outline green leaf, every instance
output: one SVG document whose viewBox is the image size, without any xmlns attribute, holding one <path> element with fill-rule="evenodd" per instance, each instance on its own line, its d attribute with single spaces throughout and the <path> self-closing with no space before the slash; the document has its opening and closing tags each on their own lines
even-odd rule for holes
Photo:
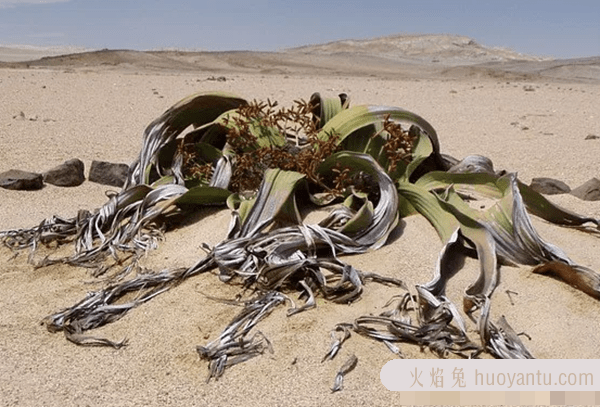
<svg viewBox="0 0 600 407">
<path fill-rule="evenodd" d="M 217 148 L 210 144 L 203 142 L 197 142 L 194 146 L 198 154 L 198 158 L 200 162 L 205 163 L 214 163 L 224 155 L 221 150 Z"/>
<path fill-rule="evenodd" d="M 276 147 L 280 147 L 284 146 L 287 142 L 286 136 L 280 132 L 277 128 L 258 124 L 251 126 L 251 130 L 252 134 L 256 136 L 258 146 L 261 148 Z"/>
<path fill-rule="evenodd" d="M 321 130 L 318 137 L 323 140 L 327 140 L 330 134 L 335 133 L 340 135 L 340 142 L 357 130 L 367 126 L 382 123 L 388 116 L 390 120 L 416 125 L 424 131 L 430 139 L 434 152 L 439 153 L 439 143 L 437 134 L 432 126 L 423 118 L 413 113 L 403 109 L 395 107 L 375 106 L 356 106 L 343 110 L 330 120 L 326 124 Z"/>
<path fill-rule="evenodd" d="M 461 174 L 438 171 L 433 171 L 424 175 L 417 180 L 415 184 L 426 189 L 431 191 L 440 190 L 444 190 L 450 186 L 453 186 L 457 192 L 465 194 L 472 194 L 475 196 L 482 196 L 486 198 L 497 199 L 503 196 L 502 188 L 497 185 L 498 176 L 485 173 Z"/>
<path fill-rule="evenodd" d="M 418 214 L 419 213 L 405 197 L 401 194 L 400 193 L 398 197 L 399 201 L 399 207 L 398 211 L 399 213 L 399 217 L 402 218 Z"/>
<path fill-rule="evenodd" d="M 232 193 L 228 198 L 226 202 L 229 209 L 236 211 L 239 217 L 240 223 L 246 222 L 245 221 L 256 200 L 256 196 L 247 200 L 236 193 Z"/>
<path fill-rule="evenodd" d="M 117 208 L 120 209 L 130 205 L 135 202 L 141 201 L 147 194 L 153 190 L 153 188 L 149 186 L 145 185 L 137 185 L 119 193 L 116 197 L 117 201 Z"/>
<path fill-rule="evenodd" d="M 368 154 L 375 158 L 379 162 L 381 166 L 385 168 L 386 166 L 380 159 L 381 156 L 387 158 L 382 149 L 385 142 L 384 138 L 380 135 L 376 135 L 378 131 L 381 131 L 382 125 L 380 122 L 372 125 L 368 125 L 360 128 L 353 132 L 345 138 L 341 144 L 342 150 Z"/>
<path fill-rule="evenodd" d="M 425 189 L 407 182 L 399 182 L 397 186 L 399 195 L 405 199 L 410 205 L 413 208 L 426 218 L 436 231 L 442 242 L 446 243 L 450 238 L 457 227 L 458 223 L 454 216 L 445 210 L 441 205 L 438 198 Z"/>
<path fill-rule="evenodd" d="M 317 92 L 312 94 L 310 100 L 311 105 L 317 107 L 313 110 L 313 114 L 318 117 L 318 128 L 321 128 L 335 116 L 345 108 L 342 102 L 341 96 L 325 98 L 321 97 L 320 93 Z"/>
<path fill-rule="evenodd" d="M 409 178 L 412 174 L 422 162 L 426 160 L 433 152 L 433 147 L 431 141 L 432 140 L 420 131 L 417 131 L 417 140 L 413 150 L 413 155 L 412 159 L 406 168 L 402 176 L 402 181 L 408 182 Z"/>
<path fill-rule="evenodd" d="M 331 177 L 333 169 L 338 165 L 350 169 L 349 177 L 357 175 L 360 179 L 363 173 L 367 176 L 367 182 L 371 183 L 371 188 L 378 187 L 379 201 L 372 211 L 372 220 L 369 225 L 358 232 L 350 236 L 359 243 L 374 249 L 383 246 L 389 234 L 398 223 L 398 196 L 393 182 L 380 165 L 369 155 L 343 151 L 327 158 L 318 168 L 316 173 L 325 177 Z M 347 222 L 362 224 L 368 215 L 369 207 L 367 206 Z M 354 231 L 359 229 L 352 225 L 348 228 Z"/>
<path fill-rule="evenodd" d="M 167 175 L 169 176 L 164 176 L 153 183 L 152 184 L 151 186 L 154 188 L 162 185 L 173 184 L 175 181 L 175 177 L 171 175 Z"/>
<path fill-rule="evenodd" d="M 301 218 L 295 200 L 294 192 L 296 187 L 305 176 L 297 172 L 277 169 L 270 169 L 266 171 L 255 201 L 246 218 L 244 219 L 240 233 L 240 237 L 252 236 L 262 230 L 274 221 L 278 219 L 286 222 L 301 223 Z"/>
<path fill-rule="evenodd" d="M 139 156 L 131 166 L 129 176 L 123 188 L 127 189 L 130 185 L 143 184 L 148 184 L 152 182 L 151 176 L 154 172 L 160 178 L 167 168 L 159 162 L 159 157 L 163 148 L 172 147 L 173 140 L 189 126 L 199 127 L 211 123 L 223 113 L 248 103 L 244 100 L 228 93 L 202 93 L 193 95 L 180 101 L 169 109 L 145 128 L 143 144 Z M 169 166 L 168 161 L 163 158 L 163 162 Z"/>
<path fill-rule="evenodd" d="M 220 150 L 226 145 L 227 139 L 227 129 L 221 125 L 219 119 L 221 116 L 214 121 L 209 123 L 198 128 L 195 132 L 203 132 L 199 140 L 200 142 L 205 143 L 211 145 Z"/>
<path fill-rule="evenodd" d="M 372 202 L 367 200 L 360 208 L 355 214 L 339 231 L 347 235 L 351 235 L 356 234 L 366 229 L 373 221 L 373 206 Z"/>
<path fill-rule="evenodd" d="M 522 196 L 524 202 L 529 212 L 545 220 L 555 224 L 570 226 L 580 226 L 589 223 L 594 223 L 600 230 L 600 219 L 583 216 L 569 210 L 563 208 L 553 203 L 540 194 L 521 182 L 517 180 L 519 190 Z"/>
<path fill-rule="evenodd" d="M 481 197 L 493 199 L 500 199 L 505 195 L 510 183 L 508 178 L 486 173 L 470 173 L 454 174 L 437 171 L 426 173 L 415 184 L 432 191 L 445 189 L 452 184 L 457 192 L 475 197 Z M 529 212 L 543 219 L 555 224 L 570 226 L 580 226 L 586 223 L 593 223 L 600 227 L 600 220 L 580 215 L 556 205 L 540 194 L 521 182 L 516 180 L 522 198 Z"/>
<path fill-rule="evenodd" d="M 199 185 L 190 189 L 176 200 L 175 202 L 178 206 L 207 205 L 224 204 L 231 193 L 231 192 L 225 189 L 203 185 Z"/>
<path fill-rule="evenodd" d="M 183 99 L 174 105 L 155 121 L 157 123 L 163 123 L 172 128 L 181 131 L 191 125 L 198 127 L 214 121 L 218 117 L 225 112 L 236 109 L 241 106 L 247 104 L 247 101 L 235 95 L 224 92 L 203 92 L 195 94 Z"/>
<path fill-rule="evenodd" d="M 277 147 L 283 147 L 287 142 L 287 137 L 278 128 L 271 126 L 264 125 L 261 121 L 261 117 L 255 117 L 248 125 L 247 129 L 252 137 L 254 135 L 255 141 L 253 145 L 245 148 L 244 151 L 251 151 L 258 148 Z M 216 119 L 215 123 L 225 128 L 237 129 L 239 131 L 245 131 L 240 129 L 237 122 L 241 121 L 245 122 L 249 119 L 242 115 L 237 111 L 228 111 Z"/>
<path fill-rule="evenodd" d="M 498 265 L 496 243 L 498 242 L 497 237 L 485 222 L 479 221 L 473 215 L 479 211 L 470 209 L 452 188 L 446 191 L 445 200 L 440 200 L 441 205 L 455 216 L 460 224 L 460 234 L 466 238 L 475 248 L 480 265 L 480 272 L 477 280 L 468 287 L 465 291 L 463 308 L 466 313 L 471 314 L 478 309 L 481 310 L 478 320 L 478 329 L 483 346 L 498 358 L 517 359 L 534 358 L 503 317 L 495 324 L 490 321 L 491 297 L 499 282 Z"/>
<path fill-rule="evenodd" d="M 475 210 L 471 210 L 460 198 L 451 187 L 447 192 L 445 200 L 440 200 L 442 207 L 455 217 L 459 224 L 462 235 L 474 244 L 481 267 L 481 271 L 478 280 L 467 289 L 466 294 L 475 303 L 474 297 L 480 295 L 490 297 L 497 283 L 497 264 L 495 242 L 485 225 L 474 216 L 478 212 Z"/>
<path fill-rule="evenodd" d="M 442 203 L 461 223 L 461 228 L 475 221 L 484 225 L 494 240 L 497 253 L 507 263 L 537 266 L 533 271 L 540 273 L 552 273 L 579 289 L 595 297 L 600 299 L 600 275 L 595 272 L 572 261 L 563 250 L 543 240 L 535 230 L 528 215 L 523 198 L 520 192 L 520 186 L 514 174 L 508 174 L 497 180 L 497 185 L 503 196 L 496 204 L 485 211 L 478 211 L 468 206 L 451 188 L 446 194 Z"/>
</svg>

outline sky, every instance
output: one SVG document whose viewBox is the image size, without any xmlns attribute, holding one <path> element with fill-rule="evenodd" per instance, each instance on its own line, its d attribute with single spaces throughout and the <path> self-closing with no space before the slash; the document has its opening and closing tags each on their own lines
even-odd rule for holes
<svg viewBox="0 0 600 407">
<path fill-rule="evenodd" d="M 176 49 L 212 51 L 241 50 L 275 51 L 290 47 L 322 43 L 344 39 L 362 39 L 399 34 L 454 34 L 468 36 L 484 46 L 509 48 L 525 54 L 562 58 L 600 56 L 600 0 L 501 0 L 497 1 L 475 0 L 452 1 L 446 0 L 195 0 L 0 0 L 0 45 L 73 46 L 95 49 L 133 49 L 137 50 Z"/>
</svg>

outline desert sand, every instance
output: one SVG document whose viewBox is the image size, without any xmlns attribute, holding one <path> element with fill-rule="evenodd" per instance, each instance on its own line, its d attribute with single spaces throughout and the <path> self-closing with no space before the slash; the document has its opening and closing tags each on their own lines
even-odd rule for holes
<svg viewBox="0 0 600 407">
<path fill-rule="evenodd" d="M 598 60 L 552 61 L 512 57 L 502 60 L 443 64 L 445 59 L 409 61 L 344 52 L 297 50 L 279 53 L 145 53 L 129 51 L 88 53 L 25 62 L 3 63 L 0 70 L 0 172 L 13 169 L 42 172 L 75 157 L 86 163 L 86 173 L 92 160 L 130 163 L 137 157 L 144 127 L 179 99 L 198 91 L 223 90 L 251 99 L 274 100 L 285 106 L 316 91 L 326 94 L 348 93 L 352 103 L 400 106 L 426 118 L 438 131 L 442 152 L 458 158 L 477 153 L 490 157 L 496 168 L 516 172 L 525 184 L 535 177 L 558 178 L 574 188 L 593 177 L 599 177 L 600 140 L 586 137 L 600 134 Z M 216 338 L 239 309 L 205 297 L 233 298 L 240 288 L 221 283 L 213 273 L 195 277 L 136 309 L 117 322 L 91 333 L 115 339 L 128 338 L 130 344 L 122 349 L 77 347 L 58 334 L 49 333 L 40 321 L 47 315 L 72 305 L 98 286 L 85 270 L 62 265 L 33 269 L 24 252 L 15 258 L 6 247 L 0 250 L 0 405 L 40 406 L 263 405 L 392 405 L 407 401 L 399 394 L 386 391 L 379 379 L 381 367 L 395 356 L 382 344 L 353 334 L 333 361 L 320 363 L 330 344 L 330 330 L 337 324 L 370 313 L 378 313 L 398 289 L 369 283 L 361 300 L 348 306 L 319 301 L 317 308 L 288 318 L 281 306 L 257 327 L 272 342 L 273 351 L 227 370 L 221 379 L 206 384 L 207 362 L 199 360 L 195 348 Z M 530 267 L 501 267 L 501 282 L 492 299 L 493 320 L 504 314 L 514 329 L 532 337 L 523 341 L 536 358 L 600 359 L 600 302 L 558 280 L 531 273 Z M 410 287 L 430 280 L 442 245 L 433 229 L 422 216 L 405 218 L 393 238 L 381 250 L 344 259 L 359 269 L 401 278 Z M 33 226 L 50 215 L 74 216 L 79 209 L 96 209 L 106 201 L 107 186 L 86 182 L 79 187 L 61 188 L 48 185 L 38 191 L 15 191 L 0 189 L 0 230 Z M 227 209 L 206 209 L 197 220 L 169 233 L 145 261 L 155 269 L 191 265 L 203 256 L 201 243 L 215 244 L 224 238 L 230 218 Z M 563 248 L 576 262 L 600 272 L 599 237 L 532 219 L 542 238 Z M 451 283 L 449 296 L 460 305 L 463 291 L 477 277 L 478 263 L 472 259 Z M 577 212 L 600 219 L 600 202 L 584 202 L 570 195 L 551 196 L 552 201 Z M 343 391 L 331 393 L 335 373 L 351 354 L 358 356 L 357 368 L 346 376 Z M 409 358 L 432 358 L 431 352 L 408 344 L 400 347 Z M 512 305 L 506 290 L 517 292 Z"/>
</svg>

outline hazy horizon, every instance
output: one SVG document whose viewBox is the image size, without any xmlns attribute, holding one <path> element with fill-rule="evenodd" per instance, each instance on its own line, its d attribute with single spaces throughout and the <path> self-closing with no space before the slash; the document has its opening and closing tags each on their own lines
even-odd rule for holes
<svg viewBox="0 0 600 407">
<path fill-rule="evenodd" d="M 524 54 L 542 57 L 571 58 L 600 56 L 600 3 L 592 0 L 575 0 L 568 2 L 548 0 L 485 2 L 466 0 L 454 4 L 440 0 L 425 0 L 418 2 L 384 0 L 367 2 L 361 1 L 313 0 L 295 3 L 280 0 L 260 0 L 250 3 L 240 0 L 231 0 L 227 3 L 199 2 L 188 0 L 163 1 L 159 0 L 0 0 L 0 46 L 58 47 L 79 50 L 113 49 L 152 50 L 176 49 L 187 51 L 279 51 L 283 49 L 350 39 L 358 40 L 402 34 L 411 35 L 445 34 L 470 37 L 483 46 L 494 48 L 506 48 Z"/>
</svg>

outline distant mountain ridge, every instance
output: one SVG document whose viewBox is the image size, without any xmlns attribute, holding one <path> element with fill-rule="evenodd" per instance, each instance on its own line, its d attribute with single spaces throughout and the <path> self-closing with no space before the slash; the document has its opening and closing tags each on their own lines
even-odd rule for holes
<svg viewBox="0 0 600 407">
<path fill-rule="evenodd" d="M 88 49 L 83 47 L 73 46 L 41 46 L 31 45 L 9 44 L 0 44 L 0 54 L 3 62 L 16 62 L 34 60 L 44 57 L 66 55 L 80 52 L 91 51 Z"/>
<path fill-rule="evenodd" d="M 4 49 L 0 45 L 0 68 L 27 69 L 31 68 L 77 70 L 119 70 L 123 72 L 174 72 L 203 73 L 209 76 L 242 73 L 254 74 L 303 75 L 317 76 L 328 75 L 376 76 L 396 78 L 451 79 L 486 77 L 496 80 L 562 80 L 591 83 L 600 83 L 600 57 L 569 59 L 540 58 L 515 52 L 504 48 L 493 48 L 482 46 L 469 37 L 453 35 L 397 35 L 363 40 L 344 40 L 315 45 L 310 45 L 274 52 L 246 51 L 199 51 L 169 50 L 157 51 L 111 50 L 107 49 L 73 52 L 57 55 L 58 50 L 20 49 Z"/>
<path fill-rule="evenodd" d="M 424 62 L 439 62 L 450 65 L 493 62 L 520 61 L 540 61 L 549 59 L 519 53 L 506 48 L 488 47 L 481 45 L 471 38 L 458 35 L 447 35 L 430 34 L 426 35 L 395 35 L 357 40 L 348 39 L 313 45 L 309 45 L 286 49 L 284 52 L 328 55 L 339 54 L 357 54 L 370 55 L 407 62 L 411 61 Z"/>
</svg>

